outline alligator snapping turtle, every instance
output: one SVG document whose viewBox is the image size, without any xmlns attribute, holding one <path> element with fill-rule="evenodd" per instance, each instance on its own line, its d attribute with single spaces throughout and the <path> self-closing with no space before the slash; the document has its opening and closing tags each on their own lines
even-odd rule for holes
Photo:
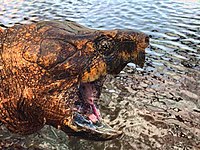
<svg viewBox="0 0 200 150">
<path fill-rule="evenodd" d="M 96 106 L 95 102 L 100 96 L 104 80 L 107 74 L 115 75 L 119 73 L 129 62 L 133 62 L 139 66 L 143 66 L 145 58 L 145 49 L 148 45 L 149 41 L 149 37 L 143 33 L 131 30 L 106 30 L 102 31 L 87 28 L 71 21 L 58 22 L 60 21 L 44 21 L 42 22 L 34 23 L 27 25 L 16 25 L 10 28 L 0 30 L 0 63 L 2 64 L 0 67 L 0 121 L 12 132 L 22 134 L 31 134 L 41 129 L 46 124 L 62 130 L 69 135 L 92 140 L 106 140 L 118 137 L 122 132 L 112 128 L 102 120 L 99 109 Z"/>
</svg>

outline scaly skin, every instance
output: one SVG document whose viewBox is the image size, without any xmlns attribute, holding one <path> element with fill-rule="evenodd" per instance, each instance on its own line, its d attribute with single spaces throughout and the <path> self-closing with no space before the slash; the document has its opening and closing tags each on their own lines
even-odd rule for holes
<svg viewBox="0 0 200 150">
<path fill-rule="evenodd" d="M 129 62 L 133 62 L 141 66 L 143 65 L 145 49 L 148 45 L 148 37 L 144 34 L 139 32 L 128 30 L 118 30 L 102 31 L 89 29 L 70 21 L 62 22 L 47 21 L 25 25 L 18 25 L 4 30 L 0 30 L 0 114 L 0 121 L 4 123 L 11 132 L 22 134 L 30 134 L 35 132 L 42 128 L 45 124 L 51 125 L 62 130 L 71 135 L 75 132 L 86 132 L 73 124 L 74 103 L 79 97 L 79 84 L 99 80 L 100 86 L 98 90 L 100 95 L 102 84 L 101 78 L 105 78 L 106 74 L 118 74 L 125 66 Z"/>
</svg>

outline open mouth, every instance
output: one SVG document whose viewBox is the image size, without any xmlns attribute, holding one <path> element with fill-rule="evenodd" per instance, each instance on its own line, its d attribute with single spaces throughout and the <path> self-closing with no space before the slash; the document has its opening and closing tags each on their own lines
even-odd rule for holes
<svg viewBox="0 0 200 150">
<path fill-rule="evenodd" d="M 81 114 L 89 121 L 95 124 L 96 123 L 100 120 L 100 114 L 99 110 L 94 102 L 98 100 L 100 94 L 99 94 L 100 92 L 97 86 L 98 86 L 95 81 L 94 82 L 86 83 L 81 83 L 79 89 L 79 96 L 80 100 L 75 102 L 75 104 L 77 108 L 77 112 Z"/>
<path fill-rule="evenodd" d="M 74 124 L 78 127 L 79 131 L 75 133 L 77 136 L 89 139 L 101 141 L 99 140 L 108 140 L 113 139 L 120 136 L 123 132 L 114 129 L 105 123 L 101 117 L 101 115 L 96 103 L 99 98 L 101 92 L 102 80 L 96 80 L 96 81 L 85 83 L 81 83 L 79 87 L 79 98 L 80 99 L 75 102 L 75 109 L 73 119 Z"/>
</svg>

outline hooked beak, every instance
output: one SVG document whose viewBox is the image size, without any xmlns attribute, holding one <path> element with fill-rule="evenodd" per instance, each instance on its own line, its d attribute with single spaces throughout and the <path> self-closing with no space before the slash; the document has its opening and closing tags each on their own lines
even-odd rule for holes
<svg viewBox="0 0 200 150">
<path fill-rule="evenodd" d="M 134 63 L 142 68 L 144 66 L 145 60 L 145 52 L 141 51 L 140 51 L 137 56 L 137 57 L 134 61 Z"/>
</svg>

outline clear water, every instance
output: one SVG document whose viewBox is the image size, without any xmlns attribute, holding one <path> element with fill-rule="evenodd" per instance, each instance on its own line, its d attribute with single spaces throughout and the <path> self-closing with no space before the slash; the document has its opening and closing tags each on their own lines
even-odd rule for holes
<svg viewBox="0 0 200 150">
<path fill-rule="evenodd" d="M 116 140 L 104 142 L 94 142 L 69 138 L 63 133 L 46 126 L 40 133 L 24 137 L 10 134 L 2 125 L 0 132 L 0 146 L 7 144 L 7 147 L 12 146 L 46 149 L 56 149 L 83 150 L 87 149 L 96 150 L 119 150 L 146 149 L 165 149 L 169 150 L 196 149 L 200 149 L 200 0 L 194 0 L 125 0 L 67 0 L 63 1 L 59 0 L 35 0 L 31 1 L 17 0 L 0 0 L 0 26 L 7 27 L 17 24 L 24 24 L 41 20 L 62 20 L 69 19 L 89 27 L 99 29 L 128 28 L 133 29 L 137 29 L 151 35 L 150 47 L 147 50 L 147 56 L 145 68 L 135 68 L 134 64 L 129 64 L 118 76 L 109 78 L 105 85 L 100 103 L 102 112 L 105 119 L 114 127 L 119 128 L 124 131 L 124 136 Z"/>
</svg>

